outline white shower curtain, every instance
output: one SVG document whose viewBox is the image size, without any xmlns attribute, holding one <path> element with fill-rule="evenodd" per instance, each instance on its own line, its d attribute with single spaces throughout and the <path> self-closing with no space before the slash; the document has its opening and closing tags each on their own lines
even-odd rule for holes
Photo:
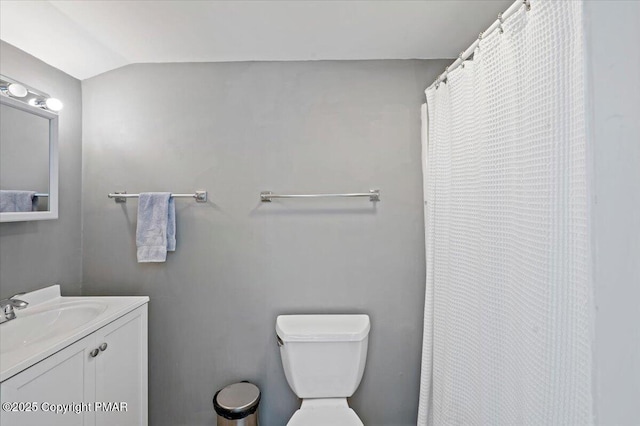
<svg viewBox="0 0 640 426">
<path fill-rule="evenodd" d="M 531 1 L 531 11 L 523 7 L 504 22 L 503 33 L 495 31 L 482 40 L 471 61 L 449 73 L 447 82 L 427 90 L 427 108 L 423 108 L 423 133 L 427 274 L 422 371 L 418 424 L 513 425 L 584 425 L 593 424 L 591 386 L 591 298 L 586 167 L 582 3 L 578 1 Z"/>
</svg>

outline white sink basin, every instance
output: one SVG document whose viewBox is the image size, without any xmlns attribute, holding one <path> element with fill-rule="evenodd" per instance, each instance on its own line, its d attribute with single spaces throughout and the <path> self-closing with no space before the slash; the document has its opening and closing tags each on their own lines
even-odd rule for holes
<svg viewBox="0 0 640 426">
<path fill-rule="evenodd" d="M 77 297 L 61 297 L 59 285 L 55 285 L 21 295 L 20 299 L 30 304 L 24 309 L 16 311 L 16 318 L 0 324 L 0 383 L 51 355 L 88 335 L 138 307 L 148 302 L 149 298 L 145 296 Z"/>
<path fill-rule="evenodd" d="M 41 310 L 24 315 L 17 311 L 17 318 L 3 324 L 0 328 L 0 353 L 2 354 L 18 350 L 35 343 L 54 338 L 62 333 L 66 333 L 84 325 L 96 318 L 107 309 L 107 304 L 93 301 L 69 301 L 45 307 Z"/>
</svg>

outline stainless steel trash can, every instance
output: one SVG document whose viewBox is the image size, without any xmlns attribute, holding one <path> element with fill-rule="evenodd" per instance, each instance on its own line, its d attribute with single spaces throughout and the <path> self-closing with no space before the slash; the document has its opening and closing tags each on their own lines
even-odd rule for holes
<svg viewBox="0 0 640 426">
<path fill-rule="evenodd" d="M 213 399 L 213 405 L 217 415 L 217 426 L 258 426 L 258 408 L 261 396 L 259 388 L 253 384 L 245 381 L 232 384 L 216 392 Z"/>
</svg>

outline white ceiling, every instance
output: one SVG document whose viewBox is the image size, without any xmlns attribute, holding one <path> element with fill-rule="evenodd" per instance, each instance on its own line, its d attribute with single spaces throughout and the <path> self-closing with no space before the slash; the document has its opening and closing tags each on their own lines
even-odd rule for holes
<svg viewBox="0 0 640 426">
<path fill-rule="evenodd" d="M 77 78 L 84 79 L 128 64 L 156 62 L 255 61 L 278 60 L 452 58 L 467 47 L 496 17 L 498 12 L 506 10 L 513 0 L 365 1 L 129 1 L 107 0 L 81 1 L 17 1 L 1 0 L 0 5 L 0 38 Z"/>
</svg>

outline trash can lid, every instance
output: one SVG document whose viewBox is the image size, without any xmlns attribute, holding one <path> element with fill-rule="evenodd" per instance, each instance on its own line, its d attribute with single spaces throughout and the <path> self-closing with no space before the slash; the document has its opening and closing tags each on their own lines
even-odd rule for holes
<svg viewBox="0 0 640 426">
<path fill-rule="evenodd" d="M 217 414 L 229 419 L 240 419 L 254 413 L 257 409 L 260 398 L 260 389 L 255 385 L 248 382 L 239 382 L 227 386 L 216 393 L 213 400 L 213 404 Z"/>
</svg>

